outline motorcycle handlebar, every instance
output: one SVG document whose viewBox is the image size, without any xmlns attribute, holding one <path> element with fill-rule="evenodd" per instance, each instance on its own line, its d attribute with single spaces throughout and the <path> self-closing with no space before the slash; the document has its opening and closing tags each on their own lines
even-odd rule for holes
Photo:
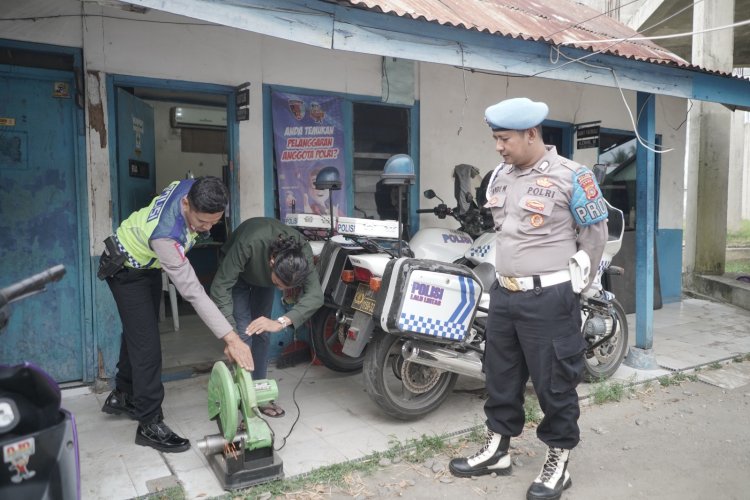
<svg viewBox="0 0 750 500">
<path fill-rule="evenodd" d="M 444 219 L 448 216 L 456 217 L 453 210 L 442 203 L 431 209 L 417 209 L 415 213 L 431 213 L 435 215 L 440 219 Z"/>
<path fill-rule="evenodd" d="M 8 304 L 28 294 L 42 290 L 46 284 L 54 281 L 58 281 L 62 278 L 66 271 L 64 265 L 58 264 L 30 277 L 4 288 L 0 289 L 0 305 Z"/>
</svg>

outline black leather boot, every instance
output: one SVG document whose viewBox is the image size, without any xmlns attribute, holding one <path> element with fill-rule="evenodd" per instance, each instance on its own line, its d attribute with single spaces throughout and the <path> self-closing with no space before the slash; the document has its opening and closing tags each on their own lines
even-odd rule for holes
<svg viewBox="0 0 750 500">
<path fill-rule="evenodd" d="M 136 432 L 135 443 L 144 446 L 149 446 L 163 452 L 182 452 L 187 450 L 191 447 L 189 440 L 181 437 L 172 431 L 163 420 L 159 420 L 150 424 L 140 423 Z"/>
<path fill-rule="evenodd" d="M 134 420 L 136 419 L 135 414 L 135 406 L 131 396 L 126 393 L 114 389 L 107 398 L 102 408 L 102 411 L 108 414 L 119 415 L 125 415 Z"/>
<path fill-rule="evenodd" d="M 561 497 L 563 490 L 568 488 L 573 484 L 567 469 L 567 464 L 570 450 L 549 447 L 548 449 L 545 462 L 539 475 L 530 486 L 527 492 L 527 500 L 557 500 Z"/>
<path fill-rule="evenodd" d="M 463 458 L 455 458 L 450 461 L 449 466 L 450 472 L 454 475 L 460 477 L 467 477 L 484 475 L 494 473 L 501 475 L 509 475 L 512 469 L 510 453 L 508 453 L 510 440 L 510 436 L 502 436 L 488 429 L 485 444 L 477 453 L 469 457 Z"/>
</svg>

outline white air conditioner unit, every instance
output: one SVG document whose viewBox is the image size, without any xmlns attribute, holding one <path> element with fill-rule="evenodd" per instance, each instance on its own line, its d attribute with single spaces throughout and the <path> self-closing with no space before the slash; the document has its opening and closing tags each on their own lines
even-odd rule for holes
<svg viewBox="0 0 750 500">
<path fill-rule="evenodd" d="M 182 106 L 178 107 L 172 107 L 170 111 L 171 125 L 175 128 L 193 128 L 216 129 L 225 129 L 227 125 L 227 117 L 226 109 L 222 108 L 192 107 L 187 107 Z"/>
</svg>

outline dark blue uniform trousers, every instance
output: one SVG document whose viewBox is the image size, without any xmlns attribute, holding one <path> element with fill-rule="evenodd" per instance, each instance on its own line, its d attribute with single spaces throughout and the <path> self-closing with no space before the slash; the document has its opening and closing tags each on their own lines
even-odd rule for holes
<svg viewBox="0 0 750 500">
<path fill-rule="evenodd" d="M 144 270 L 124 268 L 107 280 L 117 306 L 123 327 L 119 360 L 117 366 L 116 389 L 133 396 L 136 409 L 136 417 L 140 422 L 148 424 L 162 419 L 161 407 L 164 397 L 164 389 L 161 379 L 162 355 L 158 324 L 158 317 L 162 291 L 161 269 Z"/>
<path fill-rule="evenodd" d="M 507 436 L 517 436 L 521 434 L 525 422 L 524 401 L 525 386 L 530 376 L 544 416 L 537 429 L 537 437 L 550 447 L 572 449 L 578 444 L 580 437 L 578 422 L 580 411 L 576 387 L 582 378 L 585 361 L 583 355 L 586 343 L 581 332 L 581 318 L 579 296 L 573 292 L 570 282 L 523 292 L 511 292 L 495 282 L 490 292 L 490 309 L 487 322 L 487 334 L 484 366 L 488 396 L 485 407 L 488 428 L 496 433 Z"/>
</svg>

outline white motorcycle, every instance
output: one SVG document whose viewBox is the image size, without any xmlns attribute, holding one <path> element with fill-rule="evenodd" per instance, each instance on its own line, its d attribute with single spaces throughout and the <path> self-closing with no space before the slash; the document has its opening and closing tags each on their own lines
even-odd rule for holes
<svg viewBox="0 0 750 500">
<path fill-rule="evenodd" d="M 472 270 L 463 265 L 407 258 L 390 259 L 383 265 L 381 274 L 371 277 L 367 286 L 376 291 L 371 316 L 355 314 L 346 341 L 364 334 L 369 342 L 363 365 L 365 387 L 370 397 L 384 412 L 393 417 L 406 420 L 418 418 L 436 409 L 448 397 L 460 374 L 484 381 L 482 366 L 485 343 L 485 325 L 489 303 L 488 290 L 496 278 L 493 264 L 485 261 Z M 609 236 L 594 284 L 598 292 L 581 298 L 583 320 L 582 333 L 588 343 L 584 379 L 590 381 L 603 379 L 612 375 L 620 365 L 628 350 L 628 328 L 624 310 L 612 293 L 601 288 L 602 275 L 620 275 L 624 270 L 610 265 L 613 257 L 620 249 L 624 227 L 624 218 L 621 211 L 611 206 L 608 224 Z M 350 257 L 355 266 L 353 273 L 361 277 L 367 274 L 357 270 L 359 259 Z M 368 269 L 373 275 L 380 270 Z"/>
<path fill-rule="evenodd" d="M 400 256 L 435 259 L 445 262 L 460 262 L 471 265 L 494 258 L 494 253 L 490 254 L 492 237 L 484 234 L 487 222 L 469 196 L 470 186 L 460 180 L 468 179 L 470 175 L 456 175 L 456 191 L 465 201 L 452 210 L 430 189 L 423 194 L 429 199 L 438 198 L 442 203 L 431 209 L 420 209 L 416 213 L 432 213 L 441 219 L 452 217 L 460 223 L 459 229 L 423 227 L 407 242 L 398 242 L 399 228 L 398 221 L 381 221 L 369 219 L 339 217 L 335 226 L 338 234 L 325 243 L 320 253 L 317 265 L 326 304 L 312 317 L 311 340 L 317 356 L 325 366 L 335 371 L 350 372 L 360 370 L 364 359 L 365 337 L 353 336 L 360 328 L 353 321 L 358 310 L 368 318 L 374 305 L 374 291 L 361 283 L 369 283 L 370 278 L 381 276 L 387 262 Z M 303 220 L 322 226 L 329 223 L 302 213 L 286 223 L 299 227 Z M 474 169 L 466 164 L 455 168 Z"/>
</svg>

